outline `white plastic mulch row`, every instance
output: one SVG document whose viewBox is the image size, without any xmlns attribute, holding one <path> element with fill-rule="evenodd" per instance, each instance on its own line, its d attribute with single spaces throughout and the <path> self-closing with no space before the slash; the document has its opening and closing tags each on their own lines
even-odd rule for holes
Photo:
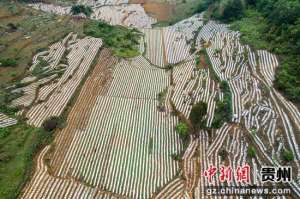
<svg viewBox="0 0 300 199">
<path fill-rule="evenodd" d="M 121 25 L 129 27 L 144 28 L 151 28 L 152 24 L 156 23 L 156 19 L 153 18 L 147 15 L 143 7 L 139 4 L 124 4 L 120 5 L 108 6 L 103 6 L 95 8 L 93 14 L 91 15 L 91 19 L 102 20 L 112 25 Z"/>
<path fill-rule="evenodd" d="M 146 46 L 146 54 L 145 56 L 149 59 L 151 63 L 158 66 L 163 67 L 168 64 L 175 64 L 187 60 L 190 56 L 190 49 L 192 40 L 197 30 L 203 26 L 202 15 L 194 15 L 194 16 L 170 26 L 162 28 L 148 29 L 140 29 L 145 35 L 144 41 Z M 144 47 L 142 44 L 140 49 L 143 53 Z"/>
<path fill-rule="evenodd" d="M 108 90 L 107 96 L 120 97 L 146 99 L 156 99 L 158 94 L 164 90 L 168 86 L 169 82 L 169 78 L 167 74 L 164 70 L 158 69 L 154 67 L 147 69 L 137 68 L 132 66 L 132 64 L 139 65 L 138 63 L 134 63 L 139 60 L 134 60 L 131 64 L 127 61 L 122 61 L 117 65 L 113 75 L 114 80 Z M 144 63 L 147 68 L 147 60 L 141 58 L 139 63 Z"/>
<path fill-rule="evenodd" d="M 163 34 L 164 43 L 167 62 L 170 64 L 174 64 L 186 59 L 187 58 L 189 57 L 190 53 L 189 54 L 190 48 L 190 47 L 187 43 L 187 41 L 183 34 L 179 32 L 174 31 L 172 28 L 168 27 L 164 28 L 163 28 L 162 34 Z"/>
<path fill-rule="evenodd" d="M 176 178 L 170 182 L 169 183 L 169 184 L 160 191 L 158 195 L 154 197 L 155 199 L 170 198 L 179 198 L 182 193 L 183 193 L 185 185 L 184 182 L 185 184 L 184 180 L 183 180 L 179 178 Z"/>
<path fill-rule="evenodd" d="M 166 65 L 164 58 L 165 54 L 163 46 L 163 39 L 162 30 L 160 29 L 141 29 L 145 36 L 144 40 L 146 45 L 146 49 L 145 47 L 146 52 L 145 57 L 150 60 L 151 63 L 158 66 L 163 67 Z"/>
<path fill-rule="evenodd" d="M 229 30 L 226 25 L 216 23 L 212 21 L 203 27 L 197 40 L 200 46 L 200 40 L 202 39 L 209 43 L 209 47 L 206 49 L 214 71 L 220 79 L 228 82 L 232 97 L 232 108 L 233 116 L 232 121 L 239 124 L 243 120 L 247 131 L 245 132 L 252 135 L 259 151 L 263 154 L 264 161 L 270 162 L 276 165 L 281 164 L 277 161 L 281 159 L 280 152 L 283 149 L 288 149 L 292 151 L 295 158 L 294 162 L 297 175 L 297 179 L 290 184 L 293 190 L 298 193 L 300 189 L 296 182 L 300 179 L 300 169 L 299 162 L 300 158 L 299 145 L 296 136 L 300 129 L 299 121 L 300 117 L 299 111 L 293 104 L 282 97 L 278 92 L 271 88 L 275 70 L 278 66 L 278 62 L 275 56 L 266 51 L 262 51 L 253 52 L 250 47 L 241 45 L 239 39 L 239 33 Z M 208 155 L 217 154 L 217 149 L 224 141 L 219 133 L 214 139 L 213 143 L 208 151 Z M 243 157 L 229 159 L 231 165 L 238 165 L 245 160 L 245 155 Z M 252 160 L 251 164 L 257 169 L 267 162 Z M 220 158 L 216 155 L 213 160 L 215 165 L 220 163 Z M 246 152 L 247 143 L 244 143 L 242 149 L 244 155 Z M 228 139 L 227 144 L 232 143 Z M 233 155 L 238 153 L 232 152 Z"/>
<path fill-rule="evenodd" d="M 77 3 L 77 4 L 88 5 L 94 7 L 108 5 L 113 5 L 128 4 L 129 1 L 127 0 L 96 0 L 98 1 L 92 0 L 78 0 Z"/>
<path fill-rule="evenodd" d="M 13 125 L 17 124 L 17 120 L 13 118 L 11 118 L 6 115 L 2 113 L 0 113 L 0 128 L 4 128 L 9 126 L 13 126 Z"/>
<path fill-rule="evenodd" d="M 59 116 L 63 111 L 66 106 L 73 95 L 77 87 L 87 72 L 98 51 L 102 44 L 102 40 L 94 38 L 85 38 L 72 45 L 73 46 L 68 56 L 68 66 L 66 70 L 62 76 L 54 86 L 46 85 L 46 88 L 41 88 L 41 96 L 37 99 L 46 99 L 47 94 L 51 94 L 51 96 L 47 97 L 47 100 L 40 103 L 34 104 L 27 113 L 26 116 L 29 124 L 37 126 L 41 126 L 43 122 L 48 118 L 52 116 Z M 51 90 L 44 91 L 48 89 Z"/>
<path fill-rule="evenodd" d="M 64 179 L 51 176 L 48 172 L 48 169 L 44 162 L 44 157 L 51 146 L 47 146 L 39 155 L 38 160 L 36 171 L 37 171 L 32 178 L 32 180 L 28 187 L 25 191 L 21 197 L 21 199 L 38 199 L 65 198 L 74 199 L 78 198 L 91 199 L 97 198 L 106 199 L 115 199 L 122 198 L 107 192 L 103 192 L 95 188 L 91 188 L 91 187 L 77 181 L 73 179 Z"/>
<path fill-rule="evenodd" d="M 47 77 L 44 78 L 32 83 L 27 86 L 20 88 L 14 89 L 12 92 L 14 93 L 23 92 L 23 94 L 22 96 L 18 98 L 13 100 L 11 103 L 13 106 L 22 106 L 27 107 L 34 103 L 34 101 L 36 97 L 38 88 L 43 85 L 46 84 L 56 78 L 57 76 L 55 73 L 54 75 Z"/>
<path fill-rule="evenodd" d="M 79 178 L 92 185 L 99 186 L 118 194 L 134 198 L 149 198 L 154 194 L 158 187 L 163 187 L 174 177 L 179 167 L 178 163 L 171 158 L 172 153 L 179 153 L 181 149 L 180 140 L 174 129 L 177 122 L 177 118 L 168 112 L 159 112 L 157 108 L 158 102 L 156 99 L 157 93 L 167 85 L 168 81 L 168 76 L 162 69 L 143 67 L 137 68 L 126 61 L 122 61 L 114 67 L 113 79 L 107 92 L 103 95 L 98 96 L 90 117 L 86 119 L 87 125 L 85 129 L 78 129 L 74 130 L 74 137 L 68 149 L 67 155 L 63 159 L 57 173 L 58 176 L 65 177 L 68 175 Z"/>
<path fill-rule="evenodd" d="M 259 66 L 261 70 L 261 72 L 267 82 L 269 86 L 271 86 L 273 85 L 272 81 L 273 82 L 275 75 L 275 71 L 278 66 L 278 62 L 276 56 L 264 50 L 261 50 L 257 51 L 259 59 Z"/>
<path fill-rule="evenodd" d="M 170 28 L 175 31 L 183 34 L 186 40 L 189 41 L 194 38 L 195 33 L 199 28 L 203 26 L 203 13 L 199 14 L 196 14 L 189 18 L 183 20 L 169 27 Z"/>
<path fill-rule="evenodd" d="M 92 8 L 93 12 L 90 17 L 96 20 L 104 21 L 112 25 L 121 25 L 129 27 L 142 28 L 151 28 L 152 24 L 156 23 L 157 20 L 147 15 L 143 7 L 139 4 L 126 4 L 126 2 L 108 2 L 107 1 L 103 2 L 106 5 L 101 5 L 101 3 L 98 5 L 93 4 L 91 8 Z M 27 4 L 32 8 L 41 10 L 45 12 L 53 13 L 59 15 L 71 15 L 71 6 L 61 6 L 52 4 L 40 3 L 36 3 L 34 4 Z"/>
</svg>

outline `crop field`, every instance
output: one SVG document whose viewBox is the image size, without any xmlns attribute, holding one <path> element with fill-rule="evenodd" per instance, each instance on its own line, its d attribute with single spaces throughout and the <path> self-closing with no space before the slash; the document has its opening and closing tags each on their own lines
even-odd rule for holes
<svg viewBox="0 0 300 199">
<path fill-rule="evenodd" d="M 142 52 L 149 61 L 154 65 L 161 67 L 166 67 L 171 64 L 176 64 L 186 60 L 190 57 L 190 52 L 192 39 L 194 34 L 203 24 L 202 15 L 196 15 L 194 16 L 179 22 L 171 26 L 161 28 L 145 29 L 140 30 L 144 33 L 144 48 L 144 52 Z"/>
<path fill-rule="evenodd" d="M 144 28 L 151 28 L 152 24 L 156 23 L 156 19 L 151 17 L 146 14 L 144 8 L 139 4 L 127 4 L 116 2 L 107 2 L 109 1 L 101 2 L 100 1 L 96 3 L 94 1 L 86 5 L 90 5 L 93 10 L 93 12 L 90 17 L 91 19 L 104 21 L 111 25 L 121 25 L 129 27 Z M 35 9 L 59 15 L 66 15 L 71 14 L 71 6 L 56 5 L 52 4 L 38 3 L 33 4 L 29 4 L 29 6 Z M 86 2 L 81 2 L 84 3 Z"/>
<path fill-rule="evenodd" d="M 89 30 L 94 33 L 91 37 L 70 31 L 59 40 L 33 54 L 30 65 L 21 80 L 6 88 L 11 96 L 10 108 L 19 108 L 17 114 L 20 121 L 8 114 L 0 113 L 0 128 L 17 125 L 22 120 L 35 127 L 44 127 L 45 121 L 54 117 L 65 117 L 64 125 L 53 131 L 54 141 L 41 149 L 36 158 L 35 169 L 19 197 L 23 199 L 59 199 L 63 198 L 94 199 L 102 198 L 113 199 L 197 199 L 208 198 L 205 192 L 206 186 L 233 186 L 262 185 L 259 172 L 263 166 L 289 166 L 293 169 L 292 180 L 286 184 L 294 191 L 292 196 L 281 196 L 277 198 L 287 199 L 300 197 L 300 135 L 300 113 L 297 107 L 274 88 L 273 83 L 276 71 L 280 66 L 279 58 L 266 50 L 255 50 L 240 41 L 241 33 L 237 31 L 232 31 L 228 25 L 211 20 L 204 20 L 204 14 L 197 14 L 165 27 L 151 27 L 157 20 L 148 15 L 141 4 L 131 4 L 127 1 L 103 1 L 79 0 L 78 3 L 91 6 L 93 10 L 92 19 L 103 20 L 112 25 L 118 25 L 136 28 L 136 34 L 129 34 L 130 30 L 122 32 L 123 37 L 106 39 L 116 43 L 127 37 L 143 35 L 133 41 L 139 48 L 133 57 L 120 57 L 114 53 L 114 48 L 98 35 L 107 34 L 113 28 L 96 23 Z M 222 166 L 231 167 L 234 172 L 242 165 L 249 165 L 251 169 L 250 183 L 238 181 L 235 177 L 229 182 L 221 182 L 218 175 L 212 177 L 211 182 L 204 174 L 211 165 L 218 168 Z M 39 3 L 28 5 L 37 9 L 63 16 L 71 13 L 71 5 L 65 4 L 56 5 Z M 196 109 L 199 104 L 204 106 L 200 111 Z M 122 53 L 128 43 L 124 42 Z M 217 198 L 236 198 L 234 197 L 213 197 Z M 272 187 L 275 183 L 266 183 Z"/>
<path fill-rule="evenodd" d="M 77 34 L 70 33 L 61 41 L 51 45 L 47 51 L 42 51 L 33 57 L 33 65 L 29 68 L 30 74 L 22 80 L 20 84 L 11 88 L 11 93 L 19 93 L 21 96 L 12 101 L 12 106 L 19 107 L 24 107 L 20 110 L 19 114 L 24 116 L 29 124 L 40 127 L 46 119 L 55 116 L 60 116 L 83 78 L 89 69 L 102 43 L 102 39 L 91 38 L 77 39 Z"/>
<path fill-rule="evenodd" d="M 100 187 L 104 190 L 108 190 L 119 195 L 138 198 L 150 198 L 157 188 L 162 187 L 175 176 L 179 168 L 179 164 L 170 157 L 174 153 L 178 153 L 181 149 L 180 139 L 173 129 L 178 119 L 168 111 L 160 113 L 157 108 L 158 102 L 155 96 L 167 87 L 169 81 L 168 75 L 164 70 L 151 67 L 149 63 L 142 68 L 134 67 L 140 63 L 148 63 L 143 57 L 138 57 L 129 61 L 122 61 L 116 64 L 116 59 L 110 56 L 108 51 L 104 49 L 101 53 L 96 67 L 84 86 L 75 106 L 68 117 L 68 124 L 58 135 L 50 165 L 52 174 L 60 179 L 70 178 L 93 187 Z M 42 191 L 35 196 L 30 196 L 30 190 L 23 198 L 51 197 Z M 49 188 L 53 186 L 54 180 L 46 184 Z M 31 188 L 37 188 L 45 185 L 41 183 Z M 130 78 L 123 74 L 131 74 Z M 70 147 L 65 148 L 66 144 Z"/>
</svg>

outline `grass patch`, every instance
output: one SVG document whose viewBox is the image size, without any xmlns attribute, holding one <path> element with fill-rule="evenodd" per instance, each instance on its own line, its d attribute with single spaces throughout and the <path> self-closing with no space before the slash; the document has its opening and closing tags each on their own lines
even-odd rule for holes
<svg viewBox="0 0 300 199">
<path fill-rule="evenodd" d="M 135 29 L 128 29 L 124 27 L 120 26 L 112 26 L 100 21 L 89 21 L 85 23 L 84 28 L 84 33 L 87 35 L 94 37 L 101 38 L 108 47 L 112 49 L 114 55 L 118 57 L 127 58 L 134 57 L 140 54 L 138 46 L 141 35 L 142 34 Z"/>
<path fill-rule="evenodd" d="M 10 127 L 0 128 L 0 192 L 0 198 L 11 199 L 16 198 L 20 193 L 22 188 L 31 175 L 31 169 L 33 165 L 33 157 L 39 149 L 49 143 L 52 139 L 52 134 L 44 131 L 41 129 L 32 127 L 22 122 L 18 124 Z"/>
<path fill-rule="evenodd" d="M 72 31 L 79 35 L 83 35 L 83 21 L 73 21 L 71 16 L 56 16 L 52 14 L 39 11 L 24 6 L 24 4 L 13 1 L 2 0 L 4 1 L 0 1 L 0 59 L 13 60 L 13 65 L 6 67 L 0 67 L 0 74 L 14 74 L 12 75 L 0 75 L 0 85 L 6 84 L 13 80 L 20 79 L 24 74 L 26 70 L 32 63 L 32 56 L 41 50 L 46 48 L 51 44 L 59 40 Z"/>
</svg>

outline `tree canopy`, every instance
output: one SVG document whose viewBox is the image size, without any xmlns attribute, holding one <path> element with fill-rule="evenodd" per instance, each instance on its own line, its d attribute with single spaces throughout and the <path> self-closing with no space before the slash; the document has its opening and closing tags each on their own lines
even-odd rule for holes
<svg viewBox="0 0 300 199">
<path fill-rule="evenodd" d="M 190 114 L 189 118 L 192 124 L 195 131 L 199 131 L 198 130 L 205 127 L 205 118 L 207 111 L 207 104 L 204 102 L 201 101 L 199 102 L 193 106 Z"/>
<path fill-rule="evenodd" d="M 77 15 L 81 13 L 86 15 L 88 18 L 93 12 L 93 11 L 91 7 L 82 5 L 73 5 L 71 8 L 71 12 L 73 15 Z"/>
<path fill-rule="evenodd" d="M 300 74 L 300 59 L 299 55 L 300 49 L 300 0 L 205 0 L 206 4 L 209 4 L 208 15 L 218 20 L 228 23 L 234 22 L 236 28 L 241 31 L 243 40 L 248 44 L 258 49 L 261 48 L 266 48 L 280 57 L 280 66 L 276 72 L 275 82 L 275 86 L 280 90 L 291 100 L 298 102 L 300 101 L 300 82 L 299 78 Z"/>
</svg>

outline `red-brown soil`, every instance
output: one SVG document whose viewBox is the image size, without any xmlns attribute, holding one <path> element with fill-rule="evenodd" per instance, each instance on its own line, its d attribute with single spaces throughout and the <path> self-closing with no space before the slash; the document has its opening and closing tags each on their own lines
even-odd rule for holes
<svg viewBox="0 0 300 199">
<path fill-rule="evenodd" d="M 159 21 L 167 21 L 171 19 L 173 12 L 174 14 L 175 5 L 173 4 L 162 2 L 158 2 L 154 0 L 130 0 L 130 3 L 133 4 L 141 4 L 144 8 L 147 13 L 151 16 L 155 18 Z"/>
</svg>

